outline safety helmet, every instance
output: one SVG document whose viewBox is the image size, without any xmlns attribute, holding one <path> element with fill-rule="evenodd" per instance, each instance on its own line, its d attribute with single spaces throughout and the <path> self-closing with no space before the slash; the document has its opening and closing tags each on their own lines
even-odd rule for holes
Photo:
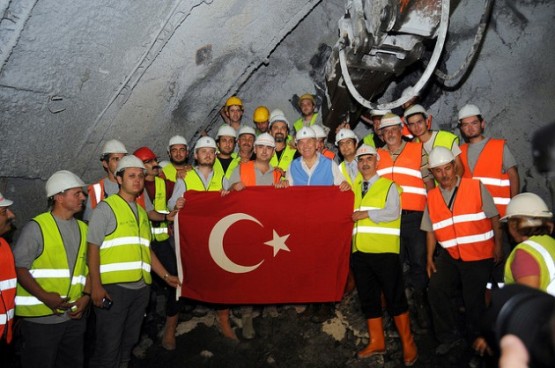
<svg viewBox="0 0 555 368">
<path fill-rule="evenodd" d="M 226 101 L 226 108 L 228 108 L 231 106 L 238 106 L 243 107 L 243 104 L 241 99 L 236 96 L 230 96 Z"/>
<path fill-rule="evenodd" d="M 451 150 L 441 146 L 436 146 L 431 151 L 428 156 L 429 158 L 428 163 L 430 168 L 434 168 L 443 165 L 447 164 L 455 160 L 455 158 Z"/>
<path fill-rule="evenodd" d="M 145 146 L 139 148 L 133 152 L 133 155 L 137 157 L 144 162 L 144 161 L 151 160 L 156 160 L 157 158 L 156 154 L 149 148 Z"/>
<path fill-rule="evenodd" d="M 114 139 L 108 141 L 103 145 L 102 152 L 102 156 L 113 153 L 120 153 L 127 154 L 128 152 L 125 147 L 123 143 L 118 140 Z"/>
<path fill-rule="evenodd" d="M 46 193 L 47 197 L 49 198 L 68 189 L 84 187 L 86 185 L 78 176 L 71 172 L 67 170 L 60 170 L 51 175 L 47 181 L 45 185 Z"/>
<path fill-rule="evenodd" d="M 305 100 L 310 100 L 314 106 L 316 103 L 315 99 L 313 95 L 309 93 L 302 94 L 299 98 L 298 104 L 300 108 L 300 106 L 302 101 Z"/>
<path fill-rule="evenodd" d="M 195 151 L 196 151 L 201 148 L 212 148 L 217 149 L 215 140 L 213 138 L 206 136 L 200 138 L 199 139 L 196 143 L 195 147 Z"/>
<path fill-rule="evenodd" d="M 186 146 L 186 148 L 188 144 L 186 139 L 182 136 L 178 135 L 174 135 L 176 136 L 171 137 L 168 144 L 167 151 L 170 152 L 171 148 L 171 146 L 179 144 L 182 144 Z"/>
<path fill-rule="evenodd" d="M 390 110 L 384 110 L 372 109 L 374 110 L 370 110 L 370 115 L 371 117 L 378 116 L 383 116 L 387 114 L 393 112 Z"/>
<path fill-rule="evenodd" d="M 221 137 L 222 136 L 229 136 L 235 138 L 237 137 L 237 133 L 235 129 L 230 126 L 226 124 L 223 124 L 218 130 L 216 137 L 217 139 Z"/>
<path fill-rule="evenodd" d="M 327 134 L 322 126 L 318 124 L 314 124 L 310 127 L 314 130 L 316 137 L 317 138 L 327 138 Z"/>
<path fill-rule="evenodd" d="M 273 120 L 275 116 L 285 116 L 285 113 L 280 109 L 275 109 L 271 111 L 269 119 L 270 119 L 271 122 Z"/>
<path fill-rule="evenodd" d="M 280 109 L 273 109 L 270 115 L 270 127 L 276 122 L 283 122 L 287 125 L 288 129 L 290 127 L 290 123 L 289 122 L 285 116 L 284 112 Z"/>
<path fill-rule="evenodd" d="M 383 115 L 380 125 L 380 129 L 386 128 L 387 127 L 400 125 L 403 123 L 402 122 L 399 116 L 395 114 L 391 113 L 386 113 L 388 114 Z"/>
<path fill-rule="evenodd" d="M 268 122 L 270 117 L 270 113 L 267 107 L 263 106 L 260 106 L 255 109 L 253 116 L 253 121 L 256 123 L 263 123 Z"/>
<path fill-rule="evenodd" d="M 7 207 L 12 205 L 13 203 L 14 202 L 6 198 L 0 192 L 0 207 Z"/>
<path fill-rule="evenodd" d="M 296 136 L 296 140 L 297 142 L 302 139 L 311 138 L 316 138 L 316 134 L 314 130 L 310 127 L 303 127 L 297 132 Z"/>
<path fill-rule="evenodd" d="M 428 115 L 428 114 L 425 108 L 422 106 L 418 104 L 414 104 L 416 105 L 413 105 L 406 110 L 405 111 L 403 115 L 405 119 L 415 114 L 422 113 L 425 119 Z"/>
<path fill-rule="evenodd" d="M 339 130 L 339 131 L 336 135 L 335 145 L 338 146 L 340 141 L 344 139 L 355 139 L 355 145 L 357 145 L 359 140 L 355 133 L 351 129 L 343 128 Z"/>
<path fill-rule="evenodd" d="M 143 161 L 136 156 L 134 155 L 128 155 L 119 160 L 114 174 L 116 174 L 122 171 L 127 168 L 139 168 L 145 170 L 146 170 L 145 165 L 144 167 Z"/>
<path fill-rule="evenodd" d="M 503 222 L 514 216 L 518 217 L 520 216 L 525 217 L 548 218 L 552 218 L 553 214 L 549 210 L 542 198 L 535 194 L 530 192 L 518 194 L 512 198 L 507 206 L 505 216 L 501 218 Z"/>
<path fill-rule="evenodd" d="M 376 148 L 372 146 L 364 144 L 362 144 L 357 150 L 355 156 L 357 159 L 359 156 L 368 155 L 376 155 L 379 161 L 379 155 L 377 152 Z"/>
<path fill-rule="evenodd" d="M 254 143 L 255 146 L 267 146 L 275 148 L 275 140 L 270 134 L 266 133 L 261 133 L 256 139 Z"/>
<path fill-rule="evenodd" d="M 481 114 L 480 109 L 475 105 L 471 104 L 467 104 L 461 108 L 458 114 L 458 119 L 459 121 L 465 118 L 472 116 L 480 116 Z"/>
<path fill-rule="evenodd" d="M 249 126 L 242 126 L 239 130 L 237 134 L 237 137 L 239 137 L 242 135 L 246 134 L 250 134 L 256 137 L 256 134 L 255 129 Z"/>
</svg>

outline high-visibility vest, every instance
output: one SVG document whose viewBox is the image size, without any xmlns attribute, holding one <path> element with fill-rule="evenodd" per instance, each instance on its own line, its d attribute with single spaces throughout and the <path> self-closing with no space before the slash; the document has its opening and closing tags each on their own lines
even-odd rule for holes
<svg viewBox="0 0 555 368">
<path fill-rule="evenodd" d="M 165 179 L 175 183 L 177 179 L 177 171 L 171 162 L 162 168 L 163 175 Z"/>
<path fill-rule="evenodd" d="M 285 148 L 281 155 L 279 161 L 277 155 L 274 151 L 274 153 L 270 161 L 270 164 L 275 168 L 277 167 L 283 169 L 281 170 L 287 171 L 291 163 L 294 159 L 296 151 L 296 149 L 290 147 L 289 144 L 286 144 Z"/>
<path fill-rule="evenodd" d="M 352 190 L 354 190 L 353 185 L 353 180 L 352 180 L 344 160 L 339 165 L 340 170 L 347 181 L 350 185 Z M 355 176 L 355 180 L 360 176 L 361 176 L 360 172 L 357 171 L 357 175 Z"/>
<path fill-rule="evenodd" d="M 241 182 L 246 186 L 255 186 L 256 182 L 255 161 L 250 161 L 240 165 L 240 174 Z M 273 172 L 273 183 L 278 184 L 281 178 L 281 173 L 275 169 Z"/>
<path fill-rule="evenodd" d="M 76 219 L 80 233 L 80 243 L 73 271 L 69 269 L 66 252 L 62 237 L 52 213 L 48 212 L 37 216 L 33 219 L 39 226 L 43 239 L 43 251 L 33 262 L 29 271 L 31 275 L 40 287 L 48 292 L 57 292 L 63 298 L 67 297 L 70 302 L 76 301 L 82 294 L 88 272 L 86 261 L 86 243 L 87 225 L 83 222 Z M 55 314 L 52 310 L 18 283 L 17 285 L 16 306 L 15 312 L 17 316 L 30 317 L 45 316 Z"/>
<path fill-rule="evenodd" d="M 154 211 L 167 211 L 166 189 L 166 185 L 165 180 L 159 177 L 155 177 L 155 196 L 153 201 Z M 151 221 L 151 230 L 153 238 L 157 241 L 164 241 L 169 239 L 168 225 L 168 221 L 162 221 L 158 222 L 158 226 L 154 226 Z"/>
<path fill-rule="evenodd" d="M 389 222 L 384 222 L 376 223 L 369 218 L 362 219 L 356 222 L 353 229 L 353 243 L 352 252 L 359 251 L 366 253 L 394 253 L 399 254 L 400 246 L 400 231 L 401 217 L 399 216 L 396 220 Z M 392 181 L 384 178 L 379 178 L 369 189 L 365 196 L 362 198 L 362 186 L 363 180 L 362 176 L 357 176 L 354 184 L 355 202 L 355 211 L 365 211 L 385 208 L 388 194 L 392 184 L 396 189 L 400 195 L 402 190 Z"/>
<path fill-rule="evenodd" d="M 0 237 L 0 341 L 5 335 L 7 343 L 10 343 L 12 339 L 12 332 L 13 320 L 15 312 L 15 302 L 17 279 L 14 258 L 10 246 L 4 239 Z"/>
<path fill-rule="evenodd" d="M 368 133 L 363 139 L 363 143 L 370 146 L 375 147 L 374 137 L 374 133 Z"/>
<path fill-rule="evenodd" d="M 150 225 L 146 211 L 141 206 L 137 205 L 137 218 L 128 203 L 119 195 L 112 195 L 104 200 L 110 207 L 115 215 L 116 223 L 116 229 L 105 237 L 100 247 L 100 274 L 102 284 L 110 284 L 136 282 L 143 279 L 146 284 L 151 284 L 151 265 L 150 248 L 151 234 Z"/>
<path fill-rule="evenodd" d="M 542 235 L 540 236 L 533 236 L 521 243 L 512 251 L 507 260 L 505 266 L 505 272 L 504 277 L 507 284 L 515 283 L 516 281 L 512 273 L 511 267 L 517 250 L 521 250 L 526 252 L 536 260 L 540 268 L 540 289 L 554 296 L 555 296 L 555 239 L 548 235 Z"/>
<path fill-rule="evenodd" d="M 489 139 L 478 158 L 473 171 L 471 171 L 468 162 L 468 144 L 464 144 L 460 147 L 462 152 L 460 156 L 465 170 L 463 176 L 469 178 L 479 179 L 484 185 L 492 196 L 497 209 L 501 217 L 505 216 L 506 208 L 510 200 L 510 182 L 508 174 L 502 172 L 503 158 L 503 153 L 505 142 L 503 139 Z"/>
<path fill-rule="evenodd" d="M 304 127 L 304 122 L 302 117 L 295 121 L 294 126 L 295 131 L 297 132 Z M 314 125 L 317 119 L 318 115 L 318 113 L 314 113 L 312 116 L 312 117 L 308 126 L 310 126 Z"/>
<path fill-rule="evenodd" d="M 101 179 L 99 182 L 92 184 L 88 186 L 88 196 L 90 199 L 91 207 L 92 209 L 96 208 L 97 204 L 105 198 L 104 179 Z"/>
<path fill-rule="evenodd" d="M 236 154 L 231 161 L 226 171 L 224 173 L 223 167 L 219 159 L 217 157 L 216 159 L 213 168 L 214 172 L 217 172 L 223 176 L 228 179 L 230 179 L 233 172 L 236 167 L 240 165 L 241 161 L 240 156 L 239 158 Z"/>
<path fill-rule="evenodd" d="M 423 211 L 425 207 L 427 194 L 425 185 L 420 170 L 422 158 L 422 143 L 412 142 L 407 142 L 401 153 L 394 162 L 389 152 L 383 148 L 379 148 L 378 151 L 380 158 L 378 162 L 377 171 L 378 175 L 392 180 L 403 189 L 401 205 L 404 210 Z"/>
<path fill-rule="evenodd" d="M 459 137 L 450 132 L 442 130 L 438 130 L 436 136 L 435 134 L 434 140 L 432 143 L 432 148 L 434 148 L 438 146 L 448 148 L 446 149 L 452 150 L 453 146 L 455 142 L 459 145 Z M 420 138 L 416 138 L 414 142 L 420 142 Z"/>
<path fill-rule="evenodd" d="M 203 182 L 196 170 L 191 170 L 185 177 L 184 181 L 185 181 L 187 191 L 191 190 L 202 191 L 220 191 L 223 187 L 223 178 L 224 180 L 223 172 L 219 172 L 213 171 L 213 175 L 209 184 L 208 187 L 205 187 Z"/>
<path fill-rule="evenodd" d="M 324 148 L 321 153 L 324 156 L 330 159 L 330 160 L 334 160 L 336 155 L 335 154 L 334 152 L 326 148 Z"/>
<path fill-rule="evenodd" d="M 432 189 L 428 194 L 428 209 L 435 237 L 441 246 L 447 250 L 452 258 L 467 261 L 474 261 L 492 258 L 494 254 L 494 233 L 491 221 L 483 211 L 480 183 L 478 181 L 462 177 L 454 202 L 452 211 L 448 208 L 443 198 L 439 187 Z"/>
</svg>

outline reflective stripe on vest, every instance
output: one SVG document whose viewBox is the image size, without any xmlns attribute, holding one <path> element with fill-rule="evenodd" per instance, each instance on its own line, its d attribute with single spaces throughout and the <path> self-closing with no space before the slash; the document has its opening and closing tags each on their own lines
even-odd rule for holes
<svg viewBox="0 0 555 368">
<path fill-rule="evenodd" d="M 81 297 L 81 293 L 85 285 L 87 272 L 86 261 L 86 237 L 87 227 L 85 223 L 77 220 L 80 233 L 80 242 L 74 267 L 73 272 L 70 271 L 63 239 L 52 214 L 48 211 L 32 219 L 39 225 L 43 239 L 43 250 L 40 256 L 33 261 L 29 272 L 37 284 L 47 292 L 56 292 L 63 297 L 68 297 L 71 303 Z M 18 283 L 16 299 L 16 316 L 33 317 L 52 315 L 52 310 Z"/>
<path fill-rule="evenodd" d="M 6 338 L 6 342 L 10 343 L 12 339 L 12 328 L 15 309 L 15 301 L 17 280 L 16 275 L 14 258 L 10 246 L 4 239 L 0 237 L 0 321 L 0 340 L 4 335 Z"/>
<path fill-rule="evenodd" d="M 510 200 L 510 182 L 508 174 L 503 172 L 503 155 L 505 140 L 499 139 L 492 139 L 490 138 L 480 153 L 478 157 L 473 171 L 470 170 L 468 159 L 468 144 L 464 144 L 460 147 L 462 152 L 460 156 L 465 170 L 463 177 L 472 178 L 480 180 L 484 185 L 493 198 L 493 199 L 501 218 L 505 215 L 506 207 Z"/>
<path fill-rule="evenodd" d="M 278 158 L 277 154 L 275 151 L 270 161 L 270 163 L 274 168 L 277 167 L 281 168 L 282 170 L 286 171 L 288 170 L 290 165 L 294 158 L 296 151 L 297 150 L 292 148 L 287 144 L 286 144 L 285 148 L 281 155 L 279 161 Z"/>
<path fill-rule="evenodd" d="M 88 195 L 90 198 L 91 208 L 94 209 L 100 201 L 104 199 L 104 181 L 103 179 L 98 182 L 89 186 L 88 189 Z"/>
<path fill-rule="evenodd" d="M 434 140 L 432 144 L 432 148 L 434 148 L 438 146 L 448 148 L 446 149 L 452 150 L 453 146 L 455 142 L 459 143 L 459 138 L 455 135 L 453 133 L 441 130 L 438 130 Z"/>
<path fill-rule="evenodd" d="M 210 182 L 206 188 L 204 183 L 199 174 L 196 170 L 191 170 L 185 177 L 184 181 L 185 181 L 187 191 L 191 190 L 202 191 L 220 191 L 223 187 L 223 173 L 214 171 Z"/>
<path fill-rule="evenodd" d="M 400 216 L 395 220 L 390 222 L 385 222 L 375 223 L 369 217 L 358 221 L 354 224 L 353 231 L 353 243 L 352 252 L 359 251 L 367 253 L 399 253 L 400 247 L 400 225 L 401 221 Z M 366 211 L 374 209 L 381 209 L 385 208 L 390 187 L 394 185 L 400 195 L 401 191 L 390 179 L 380 178 L 368 189 L 366 196 L 362 197 L 362 186 L 363 180 L 362 176 L 357 176 L 353 188 L 355 195 L 355 211 Z"/>
<path fill-rule="evenodd" d="M 154 210 L 157 211 L 167 211 L 166 190 L 166 185 L 165 180 L 159 177 L 155 177 L 155 194 L 153 202 Z M 151 223 L 151 231 L 154 239 L 158 241 L 164 241 L 169 239 L 168 222 L 162 221 L 157 223 L 156 227 L 152 221 Z"/>
<path fill-rule="evenodd" d="M 473 261 L 492 258 L 494 249 L 494 234 L 490 219 L 483 213 L 480 182 L 462 177 L 454 202 L 452 211 L 448 209 L 439 188 L 432 189 L 428 194 L 428 209 L 435 237 L 443 248 L 447 249 L 452 258 L 467 261 Z"/>
<path fill-rule="evenodd" d="M 137 218 L 130 205 L 119 195 L 113 195 L 104 200 L 111 207 L 116 219 L 116 228 L 113 233 L 107 235 L 100 247 L 100 273 L 102 284 L 110 284 L 143 281 L 147 284 L 151 284 L 150 266 L 151 268 L 150 247 L 151 232 L 147 212 L 137 204 Z"/>
<path fill-rule="evenodd" d="M 403 191 L 401 197 L 402 208 L 406 210 L 423 211 L 426 203 L 427 192 L 420 169 L 422 157 L 422 143 L 411 142 L 407 142 L 400 155 L 396 159 L 394 163 L 391 156 L 388 151 L 382 148 L 377 149 L 380 156 L 378 163 L 378 175 L 394 181 Z"/>
</svg>

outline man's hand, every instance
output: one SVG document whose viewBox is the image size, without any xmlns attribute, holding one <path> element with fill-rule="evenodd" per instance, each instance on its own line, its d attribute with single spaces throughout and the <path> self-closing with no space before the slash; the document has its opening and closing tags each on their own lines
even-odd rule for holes
<svg viewBox="0 0 555 368">
<path fill-rule="evenodd" d="M 288 180 L 282 180 L 275 184 L 274 183 L 274 187 L 278 189 L 288 188 L 289 187 L 289 183 Z"/>
<path fill-rule="evenodd" d="M 497 243 L 496 246 L 494 248 L 494 263 L 496 264 L 500 264 L 503 260 L 504 256 L 503 255 L 503 251 L 501 246 L 497 246 Z"/>
<path fill-rule="evenodd" d="M 63 311 L 69 309 L 71 305 L 67 301 L 69 300 L 66 298 L 62 298 L 58 293 L 54 292 L 46 292 L 41 296 L 40 300 L 51 309 L 52 309 L 55 314 L 60 314 L 60 311 Z"/>
<path fill-rule="evenodd" d="M 104 297 L 111 300 L 111 298 L 102 285 L 98 285 L 98 286 L 93 287 L 91 291 L 91 297 L 93 304 L 97 307 L 102 308 L 103 301 Z"/>
<path fill-rule="evenodd" d="M 351 190 L 351 186 L 350 185 L 347 181 L 343 181 L 339 186 L 340 191 L 347 191 Z"/>
<path fill-rule="evenodd" d="M 245 184 L 241 181 L 239 181 L 232 186 L 232 190 L 239 191 L 244 190 L 246 188 Z"/>
<path fill-rule="evenodd" d="M 80 319 L 87 308 L 91 298 L 87 295 L 84 295 L 78 299 L 73 303 L 71 303 L 70 311 L 68 314 L 69 317 L 73 319 Z"/>
<path fill-rule="evenodd" d="M 170 212 L 170 213 L 166 215 L 166 219 L 171 222 L 173 222 L 175 220 L 175 216 L 178 214 L 178 210 L 177 209 Z M 177 205 L 176 206 L 177 208 Z"/>
<path fill-rule="evenodd" d="M 428 277 L 431 278 L 432 274 L 436 272 L 437 272 L 435 264 L 433 260 L 434 259 L 428 259 L 427 262 L 426 270 L 427 270 Z"/>
<path fill-rule="evenodd" d="M 368 211 L 355 211 L 352 216 L 353 221 L 355 222 L 360 220 L 365 219 L 369 217 L 368 215 Z"/>
<path fill-rule="evenodd" d="M 345 120 L 343 120 L 337 127 L 335 133 L 337 134 L 340 130 L 344 128 L 345 129 L 350 129 L 350 124 Z"/>
<path fill-rule="evenodd" d="M 164 281 L 170 286 L 174 288 L 177 288 L 177 286 L 181 286 L 182 285 L 178 277 L 177 276 L 169 275 L 164 277 Z"/>
<path fill-rule="evenodd" d="M 175 210 L 179 210 L 184 207 L 185 203 L 185 199 L 186 198 L 182 197 L 177 200 L 174 208 Z"/>
</svg>

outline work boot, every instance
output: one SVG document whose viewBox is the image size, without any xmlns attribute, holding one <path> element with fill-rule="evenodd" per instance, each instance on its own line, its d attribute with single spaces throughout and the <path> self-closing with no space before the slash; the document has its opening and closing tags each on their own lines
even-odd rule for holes
<svg viewBox="0 0 555 368">
<path fill-rule="evenodd" d="M 253 339 L 255 336 L 255 331 L 253 325 L 252 308 L 253 307 L 249 306 L 247 307 L 243 307 L 241 308 L 242 330 L 242 336 L 246 339 Z"/>
<path fill-rule="evenodd" d="M 400 315 L 394 316 L 394 320 L 399 333 L 402 344 L 403 352 L 403 358 L 405 366 L 410 366 L 414 365 L 418 358 L 418 354 L 416 345 L 415 345 L 413 336 L 411 332 L 410 325 L 409 314 L 410 313 L 406 312 Z"/>
<path fill-rule="evenodd" d="M 176 337 L 175 337 L 178 320 L 178 316 L 177 314 L 174 316 L 167 316 L 161 345 L 166 350 L 171 351 L 176 349 Z"/>
<path fill-rule="evenodd" d="M 369 344 L 362 350 L 357 353 L 357 357 L 360 359 L 368 358 L 375 355 L 381 355 L 385 354 L 385 343 L 384 332 L 382 322 L 382 318 L 374 318 L 366 320 L 367 322 L 369 333 Z"/>
<path fill-rule="evenodd" d="M 217 310 L 217 317 L 219 324 L 219 328 L 223 336 L 224 336 L 232 340 L 238 341 L 238 339 L 235 333 L 230 324 L 229 309 L 224 309 L 222 310 Z"/>
</svg>

